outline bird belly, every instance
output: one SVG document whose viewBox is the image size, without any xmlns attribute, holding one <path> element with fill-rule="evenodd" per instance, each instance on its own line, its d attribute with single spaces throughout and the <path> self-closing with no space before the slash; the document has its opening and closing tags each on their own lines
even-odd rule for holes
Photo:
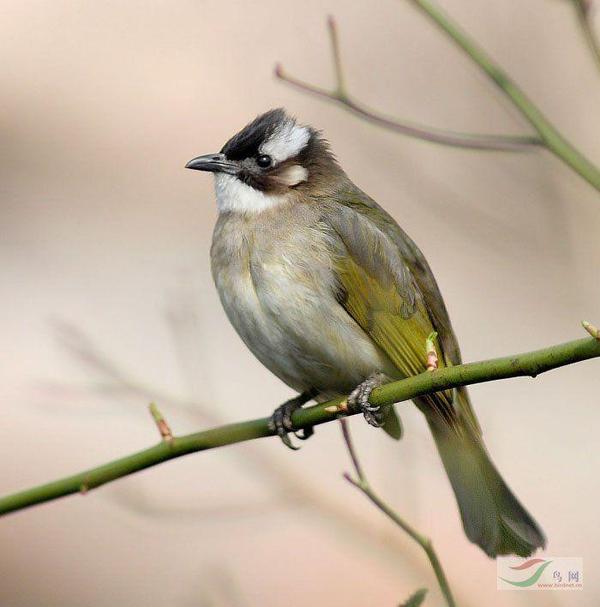
<svg viewBox="0 0 600 607">
<path fill-rule="evenodd" d="M 313 388 L 329 394 L 346 394 L 372 373 L 380 371 L 394 375 L 398 372 L 384 353 L 377 347 L 337 301 L 331 284 L 333 279 L 326 271 L 314 272 L 318 259 L 312 265 L 312 271 L 306 271 L 306 256 L 298 265 L 284 253 L 273 260 L 252 259 L 246 264 L 229 264 L 215 272 L 215 279 L 224 308 L 233 326 L 254 355 L 280 379 L 299 392 Z"/>
</svg>

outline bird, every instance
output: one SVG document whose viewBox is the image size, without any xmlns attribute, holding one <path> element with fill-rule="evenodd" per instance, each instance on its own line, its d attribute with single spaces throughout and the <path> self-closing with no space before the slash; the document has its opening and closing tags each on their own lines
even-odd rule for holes
<svg viewBox="0 0 600 607">
<path fill-rule="evenodd" d="M 348 396 L 348 406 L 362 412 L 369 424 L 382 428 L 395 439 L 403 433 L 394 407 L 378 408 L 368 403 L 372 390 L 383 383 L 413 376 L 427 370 L 426 341 L 435 331 L 440 368 L 461 364 L 461 354 L 442 295 L 423 253 L 390 214 L 352 182 L 338 162 L 322 132 L 295 119 L 280 107 L 258 116 L 225 143 L 220 152 L 199 156 L 186 163 L 186 168 L 213 173 L 218 214 L 210 251 L 212 275 L 225 313 L 242 340 L 262 364 L 298 394 L 274 410 L 270 424 L 286 445 L 295 448 L 288 435 L 294 430 L 290 415 L 312 399 L 322 403 L 336 396 Z M 415 398 L 413 402 L 424 415 L 455 495 L 467 538 L 491 557 L 511 554 L 528 556 L 547 543 L 542 530 L 506 484 L 489 456 L 465 386 Z M 309 429 L 295 435 L 304 440 L 314 433 Z"/>
</svg>

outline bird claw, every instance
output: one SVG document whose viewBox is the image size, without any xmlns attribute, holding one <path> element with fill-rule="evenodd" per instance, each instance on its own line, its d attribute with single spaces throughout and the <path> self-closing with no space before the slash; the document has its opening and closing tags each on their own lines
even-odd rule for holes
<svg viewBox="0 0 600 607">
<path fill-rule="evenodd" d="M 362 412 L 365 419 L 369 424 L 375 427 L 380 427 L 384 424 L 386 417 L 386 411 L 380 406 L 374 405 L 369 402 L 370 395 L 375 388 L 380 386 L 385 381 L 385 377 L 381 374 L 374 374 L 368 378 L 356 387 L 349 396 L 347 400 L 350 409 Z"/>
<path fill-rule="evenodd" d="M 269 429 L 277 434 L 285 446 L 293 450 L 298 450 L 301 448 L 294 445 L 291 440 L 290 433 L 294 434 L 299 440 L 307 440 L 315 433 L 312 427 L 306 428 L 296 431 L 294 429 L 291 415 L 304 404 L 314 397 L 314 393 L 311 391 L 300 395 L 287 401 L 274 410 L 269 423 Z"/>
</svg>

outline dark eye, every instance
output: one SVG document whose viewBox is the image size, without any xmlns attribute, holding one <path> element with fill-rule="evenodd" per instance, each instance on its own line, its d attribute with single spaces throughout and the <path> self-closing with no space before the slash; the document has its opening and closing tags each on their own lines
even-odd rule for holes
<svg viewBox="0 0 600 607">
<path fill-rule="evenodd" d="M 268 168 L 272 163 L 272 158 L 268 155 L 260 155 L 256 158 L 256 162 L 259 167 L 264 168 Z"/>
</svg>

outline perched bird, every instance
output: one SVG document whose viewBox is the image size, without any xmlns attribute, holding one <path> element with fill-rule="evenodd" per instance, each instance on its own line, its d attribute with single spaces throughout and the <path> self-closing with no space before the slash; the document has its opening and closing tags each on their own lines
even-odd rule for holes
<svg viewBox="0 0 600 607">
<path fill-rule="evenodd" d="M 461 364 L 459 348 L 439 289 L 422 252 L 384 209 L 352 183 L 337 162 L 320 132 L 309 126 L 300 125 L 281 108 L 260 115 L 227 142 L 220 152 L 194 158 L 185 167 L 214 173 L 218 216 L 211 249 L 212 274 L 227 316 L 247 346 L 264 365 L 300 395 L 275 410 L 271 425 L 290 447 L 291 413 L 309 400 L 325 401 L 335 396 L 350 394 L 349 403 L 363 412 L 368 422 L 399 438 L 400 424 L 392 407 L 382 411 L 368 404 L 371 390 L 383 382 L 415 375 L 426 370 L 425 341 L 434 330 L 438 333 L 439 367 Z M 504 482 L 487 452 L 465 387 L 416 398 L 414 402 L 426 417 L 457 500 L 467 537 L 492 557 L 504 554 L 526 556 L 546 544 L 543 532 Z"/>
</svg>

